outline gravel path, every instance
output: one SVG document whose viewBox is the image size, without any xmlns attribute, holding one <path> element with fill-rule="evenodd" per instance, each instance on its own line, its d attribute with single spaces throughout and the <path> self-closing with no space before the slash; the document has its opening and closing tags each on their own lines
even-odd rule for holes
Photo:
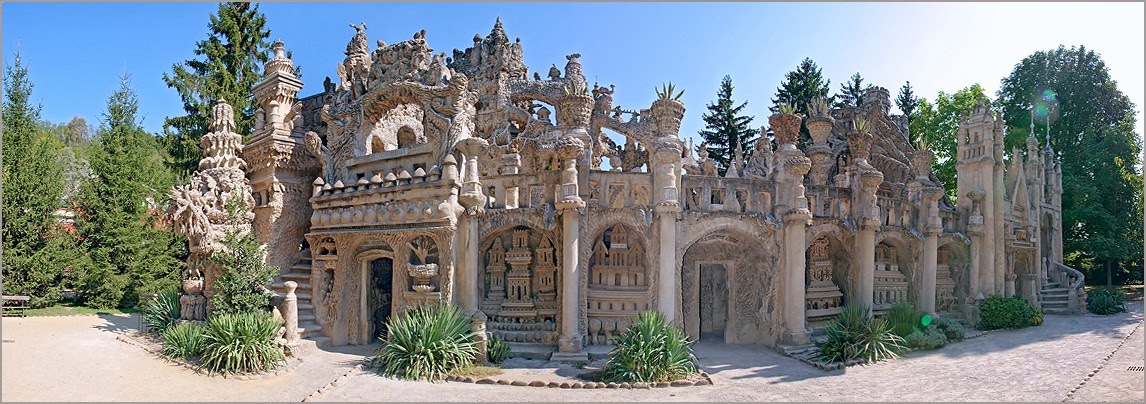
<svg viewBox="0 0 1146 404">
<path fill-rule="evenodd" d="M 9 401 L 347 401 L 897 401 L 1143 401 L 1143 373 L 1125 370 L 1130 366 L 1143 366 L 1142 301 L 1131 302 L 1131 313 L 1112 316 L 1047 316 L 1043 326 L 1018 330 L 998 331 L 929 352 L 913 353 L 898 361 L 825 372 L 761 346 L 701 344 L 695 348 L 704 370 L 709 373 L 716 386 L 638 390 L 584 390 L 448 383 L 403 382 L 352 369 L 369 351 L 369 347 L 345 347 L 313 353 L 293 372 L 269 379 L 244 381 L 199 375 L 183 367 L 164 362 L 138 347 L 116 340 L 117 334 L 137 327 L 137 318 L 125 316 L 95 316 L 3 318 L 2 387 L 0 398 Z M 507 370 L 504 378 L 521 374 L 522 378 L 567 377 L 577 372 L 567 368 Z M 321 394 L 315 391 L 338 379 Z"/>
</svg>

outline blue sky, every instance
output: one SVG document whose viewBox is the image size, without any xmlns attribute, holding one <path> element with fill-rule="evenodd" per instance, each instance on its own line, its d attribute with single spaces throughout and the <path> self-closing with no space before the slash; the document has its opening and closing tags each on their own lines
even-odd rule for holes
<svg viewBox="0 0 1146 404">
<path fill-rule="evenodd" d="M 854 72 L 860 72 L 868 83 L 883 86 L 894 94 L 909 79 L 919 95 L 933 100 L 939 91 L 952 92 L 978 82 L 993 96 L 1001 81 L 1025 55 L 1059 46 L 1084 45 L 1102 55 L 1119 87 L 1135 103 L 1142 134 L 1144 36 L 1142 3 L 470 3 L 262 3 L 260 9 L 267 16 L 273 39 L 282 39 L 303 71 L 303 96 L 320 92 L 324 76 L 337 77 L 334 69 L 354 31 L 347 24 L 365 22 L 372 47 L 377 39 L 394 44 L 425 28 L 430 46 L 440 53 L 471 46 L 474 34 L 487 35 L 499 15 L 510 38 L 521 37 L 527 66 L 544 74 L 552 63 L 563 67 L 567 53 L 581 53 L 586 77 L 603 85 L 616 84 L 615 104 L 631 109 L 646 108 L 655 97 L 654 88 L 667 80 L 686 90 L 682 99 L 688 108 L 681 136 L 694 135 L 701 128 L 704 106 L 713 100 L 722 76 L 732 75 L 735 100 L 749 102 L 748 113 L 756 116 L 755 125 L 765 125 L 770 100 L 785 74 L 806 57 L 811 57 L 831 80 L 833 93 Z M 208 18 L 217 3 L 3 3 L 2 8 L 2 60 L 8 66 L 18 44 L 35 84 L 34 96 L 43 106 L 43 118 L 61 123 L 80 115 L 95 124 L 125 70 L 139 94 L 145 129 L 160 133 L 164 117 L 183 114 L 178 94 L 160 79 L 175 64 L 193 57 L 194 42 L 206 38 Z"/>
</svg>

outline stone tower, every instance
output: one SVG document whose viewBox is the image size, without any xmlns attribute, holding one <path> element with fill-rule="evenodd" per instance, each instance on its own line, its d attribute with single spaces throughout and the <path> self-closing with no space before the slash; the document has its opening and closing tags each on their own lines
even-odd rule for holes
<svg viewBox="0 0 1146 404">
<path fill-rule="evenodd" d="M 991 295 L 1004 295 L 1004 270 L 1001 245 L 1003 226 L 1002 218 L 1003 196 L 1003 121 L 991 111 L 985 100 L 981 100 L 977 106 L 961 120 L 957 138 L 957 205 L 960 215 L 967 224 L 967 230 L 972 240 L 971 252 L 970 297 L 976 299 Z"/>
</svg>

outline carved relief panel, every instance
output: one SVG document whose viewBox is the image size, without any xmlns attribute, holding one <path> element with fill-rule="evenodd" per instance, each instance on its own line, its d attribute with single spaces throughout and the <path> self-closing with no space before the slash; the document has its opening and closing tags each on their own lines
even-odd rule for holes
<svg viewBox="0 0 1146 404">
<path fill-rule="evenodd" d="M 908 288 L 909 283 L 906 276 L 900 270 L 897 248 L 880 242 L 876 247 L 875 258 L 873 311 L 878 311 L 890 309 L 896 303 L 909 301 Z"/>
<path fill-rule="evenodd" d="M 609 344 L 610 337 L 627 329 L 639 312 L 651 308 L 648 294 L 649 286 L 645 248 L 638 235 L 619 223 L 606 229 L 594 245 L 590 260 L 587 298 L 588 330 L 587 342 L 591 344 Z"/>
<path fill-rule="evenodd" d="M 558 334 L 556 326 L 558 311 L 558 285 L 559 262 L 551 235 L 522 226 L 517 228 L 501 232 L 483 242 L 484 258 L 483 290 L 481 308 L 488 317 L 487 328 L 496 336 L 510 342 L 556 344 Z"/>
<path fill-rule="evenodd" d="M 834 266 L 830 256 L 830 244 L 827 237 L 821 237 L 813 242 L 808 252 L 807 289 L 805 296 L 805 315 L 808 321 L 818 321 L 825 320 L 839 313 L 842 309 L 842 299 L 843 295 L 838 286 L 833 280 Z"/>
</svg>

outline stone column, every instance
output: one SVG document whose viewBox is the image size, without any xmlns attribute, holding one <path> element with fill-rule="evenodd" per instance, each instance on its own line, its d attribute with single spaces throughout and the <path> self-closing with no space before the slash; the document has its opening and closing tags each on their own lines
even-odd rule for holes
<svg viewBox="0 0 1146 404">
<path fill-rule="evenodd" d="M 677 281 L 679 270 L 676 254 L 677 234 L 677 218 L 681 210 L 678 200 L 678 178 L 675 174 L 679 163 L 683 145 L 676 136 L 657 138 L 650 168 L 654 166 L 653 185 L 654 210 L 659 228 L 658 236 L 659 245 L 657 283 L 657 294 L 658 310 L 665 316 L 667 321 L 673 322 L 679 310 L 678 303 L 679 289 Z"/>
<path fill-rule="evenodd" d="M 983 285 L 984 279 L 990 279 L 983 264 L 984 232 L 983 233 L 984 219 L 981 213 L 981 204 L 985 194 L 978 191 L 967 193 L 972 202 L 972 210 L 966 227 L 968 235 L 971 239 L 970 253 L 969 288 L 968 303 L 984 298 L 993 289 L 984 289 Z"/>
<path fill-rule="evenodd" d="M 470 313 L 478 309 L 478 303 L 481 298 L 481 266 L 480 237 L 476 215 L 463 214 L 459 219 L 459 227 L 458 232 L 460 240 L 458 244 L 461 248 L 460 259 L 456 263 L 456 291 L 455 300 L 464 313 Z"/>
<path fill-rule="evenodd" d="M 860 168 L 860 195 L 862 199 L 859 231 L 856 237 L 857 272 L 857 290 L 859 302 L 869 308 L 874 307 L 875 233 L 881 225 L 880 216 L 880 208 L 877 204 L 876 192 L 883 179 L 882 173 L 870 167 L 864 159 L 856 163 Z"/>
<path fill-rule="evenodd" d="M 281 312 L 285 323 L 285 338 L 288 344 L 299 340 L 300 336 L 298 325 L 298 299 L 295 291 L 298 285 L 293 281 L 286 281 L 284 284 L 287 290 L 283 303 Z"/>
<path fill-rule="evenodd" d="M 806 259 L 804 246 L 806 245 L 806 224 L 812 220 L 812 214 L 806 209 L 794 209 L 784 216 L 784 294 L 785 298 L 783 311 L 785 330 L 783 340 L 786 344 L 801 345 L 809 343 L 809 334 L 806 328 L 805 301 Z"/>
<path fill-rule="evenodd" d="M 934 313 L 936 308 L 936 285 L 938 250 L 938 236 L 943 232 L 941 219 L 938 215 L 938 200 L 942 197 L 943 189 L 936 187 L 927 187 L 923 189 L 923 206 L 927 209 L 926 224 L 924 228 L 925 235 L 924 240 L 922 274 L 922 282 L 920 294 L 921 300 L 919 307 L 920 311 L 927 313 Z"/>
<path fill-rule="evenodd" d="M 520 156 L 516 151 L 502 155 L 501 175 L 514 175 L 518 173 L 520 165 Z M 516 209 L 519 205 L 519 187 L 511 185 L 507 185 L 505 189 L 504 206 L 507 209 Z"/>
<path fill-rule="evenodd" d="M 586 205 L 579 195 L 577 161 L 584 148 L 584 143 L 576 138 L 568 136 L 559 139 L 556 152 L 563 165 L 561 176 L 561 194 L 557 196 L 556 206 L 562 216 L 562 245 L 563 249 L 561 279 L 561 335 L 559 341 L 559 352 L 550 359 L 557 361 L 588 361 L 587 353 L 582 351 L 582 332 L 580 328 L 580 315 L 581 311 L 579 258 L 580 252 L 580 234 L 581 210 Z"/>
<path fill-rule="evenodd" d="M 782 269 L 784 296 L 783 311 L 784 333 L 781 339 L 782 343 L 794 345 L 803 345 L 809 343 L 809 334 L 805 327 L 806 257 L 806 226 L 812 217 L 805 194 L 804 177 L 812 167 L 812 161 L 796 147 L 801 120 L 798 116 L 786 113 L 778 113 L 769 117 L 769 122 L 773 129 L 778 146 L 776 155 L 778 167 L 775 172 L 777 193 L 774 214 L 783 219 L 783 244 L 780 260 Z"/>
</svg>

